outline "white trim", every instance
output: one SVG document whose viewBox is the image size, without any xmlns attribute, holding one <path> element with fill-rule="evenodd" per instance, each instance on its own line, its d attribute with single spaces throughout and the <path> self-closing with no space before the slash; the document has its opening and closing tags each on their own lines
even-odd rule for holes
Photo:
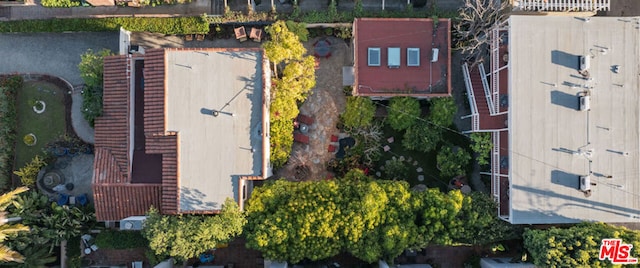
<svg viewBox="0 0 640 268">
<path fill-rule="evenodd" d="M 472 131 L 479 131 L 479 114 L 477 109 L 477 105 L 475 99 L 473 88 L 467 63 L 462 64 L 463 78 L 465 82 L 465 87 L 467 91 L 467 95 L 471 110 L 472 126 Z"/>
</svg>

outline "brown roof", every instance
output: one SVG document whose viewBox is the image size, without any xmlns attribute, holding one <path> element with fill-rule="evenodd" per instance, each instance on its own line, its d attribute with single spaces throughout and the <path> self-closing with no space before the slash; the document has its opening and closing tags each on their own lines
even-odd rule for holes
<svg viewBox="0 0 640 268">
<path fill-rule="evenodd" d="M 355 60 L 354 75 L 354 94 L 362 96 L 390 97 L 397 96 L 432 97 L 449 96 L 451 92 L 451 53 L 450 49 L 451 23 L 450 19 L 440 19 L 434 31 L 434 20 L 425 18 L 359 18 L 354 21 L 353 31 L 354 37 L 354 56 Z M 388 68 L 387 63 L 387 50 L 391 47 L 400 48 L 400 66 L 396 68 Z M 419 66 L 407 66 L 407 48 L 420 48 Z M 368 66 L 368 48 L 380 48 L 380 66 Z M 438 62 L 431 63 L 432 48 L 439 48 Z"/>
<path fill-rule="evenodd" d="M 144 215 L 151 206 L 161 209 L 162 205 L 161 201 L 163 192 L 161 184 L 132 183 L 129 152 L 130 146 L 130 92 L 131 88 L 129 75 L 132 70 L 129 59 L 125 56 L 113 56 L 104 58 L 104 67 L 103 115 L 96 119 L 95 125 L 96 135 L 95 144 L 96 148 L 93 181 L 93 188 L 97 219 L 101 221 L 117 220 L 134 215 Z M 171 146 L 162 144 L 153 144 L 156 151 L 169 151 Z M 174 142 L 172 147 L 175 151 L 175 138 L 165 139 L 169 142 Z M 172 158 L 163 155 L 163 162 Z M 155 81 L 150 79 L 152 90 Z M 151 138 L 152 142 L 158 140 Z"/>
<path fill-rule="evenodd" d="M 151 49 L 146 51 L 144 68 L 145 86 L 144 84 L 145 90 L 144 125 L 145 133 L 161 134 L 164 133 L 165 127 L 165 76 L 166 72 L 165 67 L 165 50 L 161 49 Z"/>
</svg>

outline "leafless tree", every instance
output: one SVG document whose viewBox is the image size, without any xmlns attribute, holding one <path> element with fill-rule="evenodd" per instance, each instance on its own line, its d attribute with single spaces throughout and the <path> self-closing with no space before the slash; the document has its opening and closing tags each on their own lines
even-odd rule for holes
<svg viewBox="0 0 640 268">
<path fill-rule="evenodd" d="M 492 27 L 496 24 L 504 20 L 507 16 L 509 8 L 509 1 L 505 0 L 465 0 L 464 5 L 459 11 L 459 21 L 454 26 L 454 33 L 457 40 L 457 47 L 461 52 L 467 61 L 471 61 L 472 65 L 479 63 L 486 56 L 487 46 L 490 40 L 489 37 Z"/>
<path fill-rule="evenodd" d="M 363 147 L 362 160 L 364 164 L 371 165 L 381 154 L 381 149 L 382 147 L 381 142 L 383 135 L 382 127 L 378 124 L 374 124 L 369 126 L 355 129 L 352 132 L 353 135 L 360 137 L 359 142 L 363 142 Z"/>
</svg>

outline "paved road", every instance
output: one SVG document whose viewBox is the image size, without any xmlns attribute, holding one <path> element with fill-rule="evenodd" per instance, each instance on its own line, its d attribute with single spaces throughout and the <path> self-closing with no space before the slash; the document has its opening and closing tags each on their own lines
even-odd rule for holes
<svg viewBox="0 0 640 268">
<path fill-rule="evenodd" d="M 118 51 L 118 33 L 114 32 L 107 33 L 70 33 L 54 34 L 50 33 L 36 34 L 0 34 L 0 73 L 40 73 L 53 75 L 63 78 L 75 86 L 83 83 L 77 67 L 80 61 L 80 55 L 89 49 L 98 50 L 105 48 L 114 51 Z M 83 118 L 81 113 L 82 99 L 79 92 L 75 92 L 73 96 L 72 113 L 72 123 L 77 135 L 85 141 L 93 143 L 94 139 L 94 131 Z"/>
</svg>

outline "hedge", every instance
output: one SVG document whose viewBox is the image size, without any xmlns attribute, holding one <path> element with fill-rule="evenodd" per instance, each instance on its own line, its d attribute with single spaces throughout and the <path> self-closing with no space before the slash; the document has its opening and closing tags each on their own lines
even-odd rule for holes
<svg viewBox="0 0 640 268">
<path fill-rule="evenodd" d="M 111 18 L 81 18 L 59 19 L 10 21 L 0 22 L 0 32 L 76 32 L 80 31 L 89 32 L 118 31 L 121 26 L 130 31 L 137 32 L 152 32 L 166 34 L 206 34 L 209 30 L 209 25 L 207 21 L 201 17 L 184 17 L 168 18 L 146 17 L 113 17 Z"/>
<path fill-rule="evenodd" d="M 21 89 L 23 84 L 23 78 L 20 76 L 0 77 L 0 162 L 0 190 L 6 190 L 11 183 L 13 164 L 16 133 L 17 120 L 16 107 L 16 92 Z"/>
<path fill-rule="evenodd" d="M 149 243 L 148 240 L 143 237 L 141 231 L 124 231 L 108 230 L 104 230 L 99 233 L 96 237 L 95 243 L 99 248 L 110 249 L 123 249 L 142 248 L 147 247 Z"/>
</svg>

